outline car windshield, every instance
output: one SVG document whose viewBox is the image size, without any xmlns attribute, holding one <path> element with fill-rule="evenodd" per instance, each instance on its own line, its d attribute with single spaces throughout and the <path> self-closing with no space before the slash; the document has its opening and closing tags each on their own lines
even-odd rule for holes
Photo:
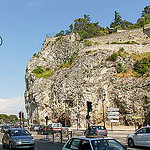
<svg viewBox="0 0 150 150">
<path fill-rule="evenodd" d="M 121 144 L 116 141 L 117 140 L 109 139 L 102 139 L 100 140 L 92 140 L 91 142 L 94 150 L 108 150 L 106 149 L 114 150 L 115 149 L 120 150 L 124 150 L 124 149 Z"/>
<path fill-rule="evenodd" d="M 11 133 L 12 136 L 26 136 L 31 134 L 26 130 L 12 130 Z"/>
</svg>

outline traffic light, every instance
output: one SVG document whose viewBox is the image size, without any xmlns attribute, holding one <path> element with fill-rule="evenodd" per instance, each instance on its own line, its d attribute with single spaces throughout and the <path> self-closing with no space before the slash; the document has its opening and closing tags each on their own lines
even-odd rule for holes
<svg viewBox="0 0 150 150">
<path fill-rule="evenodd" d="M 87 115 L 86 114 L 86 119 L 90 119 L 91 116 Z"/>
<path fill-rule="evenodd" d="M 87 102 L 87 108 L 88 112 L 91 112 L 92 110 L 92 102 L 88 101 Z"/>
</svg>

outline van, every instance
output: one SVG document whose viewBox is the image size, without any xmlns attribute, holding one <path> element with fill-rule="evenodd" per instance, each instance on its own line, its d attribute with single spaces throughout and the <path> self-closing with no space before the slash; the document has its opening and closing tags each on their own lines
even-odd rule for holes
<svg viewBox="0 0 150 150">
<path fill-rule="evenodd" d="M 60 123 L 51 123 L 50 125 L 49 123 L 48 130 L 51 131 L 61 131 L 62 127 L 62 124 Z"/>
</svg>

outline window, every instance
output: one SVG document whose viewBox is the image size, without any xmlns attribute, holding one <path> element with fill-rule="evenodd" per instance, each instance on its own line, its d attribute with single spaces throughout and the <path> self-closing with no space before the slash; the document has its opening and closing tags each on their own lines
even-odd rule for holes
<svg viewBox="0 0 150 150">
<path fill-rule="evenodd" d="M 90 144 L 88 140 L 82 140 L 81 147 L 80 145 L 80 150 L 91 150 L 91 148 Z"/>
<path fill-rule="evenodd" d="M 74 138 L 76 139 L 71 139 L 66 146 L 66 148 L 68 148 L 74 150 L 78 150 L 79 148 L 79 146 L 81 141 L 82 140 L 78 139 Z"/>
<path fill-rule="evenodd" d="M 92 143 L 91 141 L 94 150 L 100 150 L 113 149 L 111 150 L 115 149 L 120 150 L 124 150 L 124 149 L 120 143 L 119 143 L 115 140 L 110 140 L 112 139 L 108 140 L 110 139 L 106 140 L 105 139 L 103 140 L 92 140 Z"/>
<path fill-rule="evenodd" d="M 150 133 L 150 128 L 146 128 L 146 133 Z"/>
<path fill-rule="evenodd" d="M 146 133 L 146 128 L 143 128 L 135 133 L 139 134 L 143 134 Z"/>
</svg>

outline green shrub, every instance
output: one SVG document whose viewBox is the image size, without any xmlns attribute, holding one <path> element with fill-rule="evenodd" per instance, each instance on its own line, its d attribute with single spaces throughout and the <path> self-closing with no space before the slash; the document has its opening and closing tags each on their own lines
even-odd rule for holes
<svg viewBox="0 0 150 150">
<path fill-rule="evenodd" d="M 84 45 L 87 46 L 92 46 L 93 42 L 92 42 L 88 40 L 84 40 Z"/>
<path fill-rule="evenodd" d="M 36 69 L 33 70 L 32 73 L 37 74 L 41 74 L 43 71 L 43 69 L 39 66 L 37 66 Z"/>
<path fill-rule="evenodd" d="M 142 75 L 146 73 L 146 71 L 147 73 L 150 67 L 150 57 L 148 58 L 143 58 L 143 59 L 139 61 L 136 61 L 135 65 L 134 63 L 134 70 L 140 74 Z"/>
<path fill-rule="evenodd" d="M 65 61 L 64 62 L 63 64 L 59 65 L 59 68 L 69 68 L 72 64 L 77 56 L 78 56 L 78 52 L 76 50 L 71 57 L 70 56 L 69 60 Z"/>
<path fill-rule="evenodd" d="M 118 63 L 116 70 L 117 70 L 117 73 L 121 73 L 123 71 L 123 67 L 121 63 Z"/>
<path fill-rule="evenodd" d="M 113 53 L 112 55 L 106 58 L 106 61 L 116 61 L 117 57 L 118 57 L 117 53 Z"/>
</svg>

